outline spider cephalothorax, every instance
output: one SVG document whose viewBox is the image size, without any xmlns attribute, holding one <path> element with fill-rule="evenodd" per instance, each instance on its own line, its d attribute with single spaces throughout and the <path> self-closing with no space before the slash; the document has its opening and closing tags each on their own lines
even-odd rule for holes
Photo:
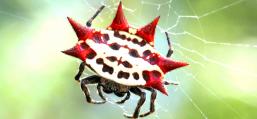
<svg viewBox="0 0 257 119">
<path fill-rule="evenodd" d="M 187 63 L 175 61 L 167 57 L 171 57 L 172 51 L 168 35 L 166 32 L 169 48 L 167 56 L 163 56 L 154 49 L 154 35 L 156 26 L 160 17 L 155 18 L 152 22 L 142 28 L 136 29 L 129 26 L 125 17 L 124 16 L 121 3 L 120 3 L 115 17 L 111 25 L 107 29 L 97 30 L 90 27 L 93 20 L 102 10 L 104 6 L 101 7 L 91 19 L 87 22 L 87 26 L 82 25 L 74 21 L 68 17 L 69 21 L 76 33 L 79 39 L 76 45 L 72 48 L 63 52 L 66 54 L 73 56 L 82 60 L 78 73 L 75 78 L 75 79 L 81 83 L 81 87 L 85 94 L 87 101 L 90 103 L 100 104 L 105 102 L 106 100 L 101 91 L 101 87 L 105 93 L 114 93 L 118 96 L 121 97 L 127 94 L 125 98 L 117 103 L 124 103 L 129 97 L 131 92 L 141 97 L 133 115 L 125 115 L 132 118 L 142 117 L 154 112 L 154 101 L 157 95 L 155 89 L 167 95 L 167 92 L 164 86 L 165 85 L 171 84 L 164 80 L 164 74 L 174 69 L 188 65 Z M 150 111 L 144 114 L 139 115 L 139 111 L 145 100 L 145 94 L 142 89 L 148 90 L 152 92 L 151 97 L 151 104 Z M 98 84 L 97 87 L 99 94 L 103 101 L 95 101 L 91 99 L 86 84 Z M 80 79 L 80 78 L 85 66 L 91 69 L 96 74 L 92 76 Z"/>
</svg>

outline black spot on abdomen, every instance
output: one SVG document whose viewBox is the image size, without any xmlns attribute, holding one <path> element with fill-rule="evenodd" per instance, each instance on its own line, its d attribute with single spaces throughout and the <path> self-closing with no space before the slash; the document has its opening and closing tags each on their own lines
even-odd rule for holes
<svg viewBox="0 0 257 119">
<path fill-rule="evenodd" d="M 130 74 L 126 72 L 124 72 L 123 75 L 124 78 L 127 79 L 129 78 Z"/>
<path fill-rule="evenodd" d="M 117 61 L 117 57 L 114 56 L 110 56 L 105 58 L 112 62 Z"/>
<path fill-rule="evenodd" d="M 148 62 L 153 65 L 157 63 L 158 61 L 158 55 L 157 54 L 153 54 L 149 57 Z"/>
<path fill-rule="evenodd" d="M 135 38 L 131 41 L 135 44 L 138 44 L 139 43 L 137 39 Z"/>
<path fill-rule="evenodd" d="M 91 51 L 87 56 L 88 59 L 93 59 L 96 55 L 97 54 L 93 51 Z"/>
<path fill-rule="evenodd" d="M 137 51 L 138 50 L 132 49 L 130 49 L 129 52 L 130 55 L 134 57 L 140 57 L 140 56 Z"/>
<path fill-rule="evenodd" d="M 128 61 L 124 61 L 123 63 L 122 61 L 123 66 L 127 68 L 132 68 L 132 66 Z"/>
<path fill-rule="evenodd" d="M 111 44 L 110 43 L 110 47 L 114 50 L 119 50 L 121 46 L 119 44 L 115 43 Z"/>
<path fill-rule="evenodd" d="M 135 72 L 131 75 L 133 75 L 134 79 L 138 80 L 139 78 L 139 74 L 136 72 Z"/>
<path fill-rule="evenodd" d="M 143 39 L 139 44 L 142 48 L 145 44 L 146 46 L 146 41 Z"/>
<path fill-rule="evenodd" d="M 114 31 L 114 36 L 119 38 L 123 40 L 126 40 L 126 36 L 124 35 L 122 35 L 118 32 L 120 31 Z"/>
<path fill-rule="evenodd" d="M 103 39 L 106 41 L 110 40 L 109 39 L 109 35 L 107 34 L 103 34 Z"/>
<path fill-rule="evenodd" d="M 119 71 L 117 77 L 119 78 L 123 78 L 128 79 L 130 75 L 128 72 Z"/>
<path fill-rule="evenodd" d="M 157 60 L 157 58 L 155 57 L 151 57 L 149 60 L 151 64 L 155 64 Z"/>
<path fill-rule="evenodd" d="M 99 34 L 94 34 L 93 39 L 96 43 L 101 43 L 102 42 L 101 35 Z"/>
<path fill-rule="evenodd" d="M 143 53 L 144 56 L 149 56 L 151 53 L 151 51 L 149 50 L 145 50 Z"/>
<path fill-rule="evenodd" d="M 114 35 L 115 37 L 119 37 L 119 32 L 118 31 L 114 31 Z"/>
<path fill-rule="evenodd" d="M 113 68 L 105 64 L 103 64 L 103 65 L 102 71 L 105 72 L 109 72 L 107 73 L 112 74 L 114 70 Z"/>
<path fill-rule="evenodd" d="M 144 71 L 143 70 L 142 75 L 145 81 L 148 81 L 150 79 L 149 75 L 149 71 Z"/>
<path fill-rule="evenodd" d="M 124 40 L 126 40 L 126 36 L 124 35 L 120 35 L 120 38 Z"/>
<path fill-rule="evenodd" d="M 152 71 L 153 76 L 156 78 L 157 78 L 161 77 L 161 73 L 159 71 L 153 70 L 155 71 Z"/>
<path fill-rule="evenodd" d="M 102 58 L 97 58 L 96 61 L 97 64 L 103 64 L 104 62 Z"/>
</svg>

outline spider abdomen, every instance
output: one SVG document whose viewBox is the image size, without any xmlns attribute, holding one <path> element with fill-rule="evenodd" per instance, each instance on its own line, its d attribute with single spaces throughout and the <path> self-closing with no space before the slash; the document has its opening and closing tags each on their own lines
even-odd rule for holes
<svg viewBox="0 0 257 119">
<path fill-rule="evenodd" d="M 103 34 L 108 34 L 109 41 L 105 42 L 98 42 L 100 41 L 104 41 L 102 37 L 98 38 L 97 42 L 93 36 L 92 39 L 89 39 L 84 42 L 95 52 L 96 52 L 96 56 L 94 58 L 90 59 L 91 58 L 86 58 L 85 62 L 92 67 L 97 74 L 105 78 L 116 82 L 125 85 L 132 86 L 145 85 L 146 81 L 143 76 L 143 71 L 147 70 L 152 71 L 159 71 L 162 77 L 163 73 L 158 65 L 154 64 L 153 66 L 149 61 L 148 58 L 143 54 L 144 50 L 145 49 L 149 50 L 152 52 L 156 52 L 154 48 L 147 44 L 143 47 L 130 41 L 124 40 L 128 34 L 124 35 L 122 39 L 120 37 L 116 37 L 114 31 L 104 30 L 100 32 Z M 122 42 L 117 42 L 120 40 L 123 40 Z M 117 46 L 113 46 L 114 43 Z M 132 35 L 129 36 L 132 37 Z M 136 38 L 139 39 L 141 38 Z M 137 52 L 135 53 L 132 52 Z M 137 74 L 136 76 L 134 75 Z"/>
</svg>

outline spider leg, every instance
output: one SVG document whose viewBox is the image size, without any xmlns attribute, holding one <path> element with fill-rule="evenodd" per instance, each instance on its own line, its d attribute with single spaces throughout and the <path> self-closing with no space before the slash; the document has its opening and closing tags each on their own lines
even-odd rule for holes
<svg viewBox="0 0 257 119">
<path fill-rule="evenodd" d="M 86 63 L 85 62 L 81 62 L 80 66 L 79 67 L 79 71 L 76 75 L 75 78 L 76 81 L 80 82 L 80 80 L 79 80 L 85 68 Z"/>
<path fill-rule="evenodd" d="M 151 92 L 151 96 L 150 105 L 150 111 L 146 113 L 140 115 L 140 117 L 144 117 L 154 112 L 155 110 L 155 104 L 154 104 L 157 94 L 157 92 L 152 88 L 143 88 Z"/>
<path fill-rule="evenodd" d="M 166 57 L 170 57 L 173 53 L 173 51 L 171 45 L 169 36 L 167 32 L 165 32 L 166 36 L 166 37 L 168 44 L 169 49 L 167 54 Z"/>
<path fill-rule="evenodd" d="M 106 6 L 102 5 L 91 18 L 87 21 L 86 25 L 87 27 L 91 27 L 92 23 L 92 22 L 98 15 L 103 9 L 103 8 Z"/>
<path fill-rule="evenodd" d="M 89 95 L 89 91 L 86 85 L 89 84 L 95 84 L 100 82 L 100 77 L 96 75 L 92 75 L 94 76 L 90 76 L 85 78 L 81 80 L 81 88 L 84 93 L 86 97 L 86 99 L 88 103 L 97 104 L 102 104 L 106 102 L 107 101 L 96 101 L 92 99 L 91 98 L 90 93 Z"/>
<path fill-rule="evenodd" d="M 97 88 L 99 95 L 100 96 L 102 100 L 106 101 L 106 99 L 103 94 L 101 88 L 102 84 L 98 83 Z"/>
<path fill-rule="evenodd" d="M 169 84 L 174 85 L 179 85 L 179 83 L 178 82 L 168 81 L 164 81 L 163 84 L 166 85 L 171 85 Z"/>
<path fill-rule="evenodd" d="M 130 92 L 127 92 L 127 94 L 125 98 L 121 100 L 116 102 L 117 104 L 121 104 L 126 103 L 124 102 L 130 98 Z"/>
<path fill-rule="evenodd" d="M 139 96 L 140 96 L 140 98 L 137 105 L 135 110 L 133 114 L 134 115 L 130 115 L 124 114 L 125 117 L 130 118 L 138 118 L 141 107 L 144 103 L 146 98 L 145 97 L 146 93 L 145 95 L 145 92 L 141 91 L 139 88 L 135 87 L 136 88 L 131 88 L 130 91 L 135 94 Z"/>
</svg>

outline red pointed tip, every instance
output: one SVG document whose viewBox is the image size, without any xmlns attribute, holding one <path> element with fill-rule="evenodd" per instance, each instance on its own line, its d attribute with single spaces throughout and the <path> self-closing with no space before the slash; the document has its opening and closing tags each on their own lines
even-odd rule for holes
<svg viewBox="0 0 257 119">
<path fill-rule="evenodd" d="M 74 30 L 79 28 L 83 29 L 83 26 L 72 19 L 73 18 L 68 17 L 67 18 L 69 22 L 72 26 L 74 29 Z"/>
<path fill-rule="evenodd" d="M 152 22 L 151 24 L 154 24 L 152 25 L 156 27 L 160 18 L 160 16 L 157 16 Z"/>
<path fill-rule="evenodd" d="M 168 95 L 167 91 L 163 84 L 160 80 L 154 80 L 150 82 L 147 82 L 146 87 L 148 85 L 154 88 L 155 89 L 156 89 L 162 93 L 168 96 Z"/>
<path fill-rule="evenodd" d="M 184 62 L 180 62 L 182 61 L 178 62 L 177 61 L 178 66 L 179 67 L 177 68 L 182 67 L 189 65 L 188 63 Z"/>
<path fill-rule="evenodd" d="M 166 88 L 164 86 L 162 81 L 163 77 L 161 73 L 157 71 L 143 71 L 143 76 L 147 76 L 148 78 L 146 82 L 145 86 L 154 88 L 155 89 L 156 89 L 162 93 L 166 95 L 168 95 Z"/>
<path fill-rule="evenodd" d="M 120 2 L 117 10 L 116 15 L 112 22 L 112 24 L 108 27 L 111 28 L 113 30 L 119 30 L 128 31 L 129 26 L 127 21 L 124 15 L 122 7 L 122 2 Z"/>
<path fill-rule="evenodd" d="M 80 39 L 78 40 L 85 40 L 91 37 L 89 36 L 92 36 L 92 30 L 78 23 L 69 17 L 67 17 L 68 20 L 71 25 L 76 33 L 78 38 Z"/>
<path fill-rule="evenodd" d="M 81 59 L 83 62 L 85 60 L 86 56 L 87 55 L 85 51 L 87 50 L 85 49 L 84 49 L 79 45 L 77 43 L 77 45 L 67 50 L 63 51 L 60 51 L 63 53 L 67 55 L 68 55 Z"/>
<path fill-rule="evenodd" d="M 76 49 L 76 48 L 77 47 L 74 47 L 67 50 L 63 51 L 61 51 L 61 52 L 67 55 L 74 56 L 72 57 L 77 57 L 78 59 L 79 55 Z"/>
<path fill-rule="evenodd" d="M 189 65 L 188 63 L 184 62 L 176 61 L 166 58 L 160 57 L 158 61 L 158 65 L 162 70 L 165 74 L 166 73 L 172 70 L 182 67 Z"/>
<path fill-rule="evenodd" d="M 166 92 L 162 94 L 166 94 L 164 95 L 168 96 L 168 93 Z"/>
<path fill-rule="evenodd" d="M 160 83 L 160 87 L 161 86 L 158 90 L 165 95 L 168 96 L 167 90 L 162 83 L 161 85 Z"/>
<path fill-rule="evenodd" d="M 121 6 L 122 8 L 122 1 L 120 1 L 118 7 L 120 7 Z"/>
<path fill-rule="evenodd" d="M 153 46 L 154 44 L 154 40 L 155 30 L 157 25 L 160 18 L 160 16 L 157 17 L 150 23 L 141 28 L 137 31 L 137 35 L 138 35 L 145 39 L 149 44 Z"/>
</svg>

